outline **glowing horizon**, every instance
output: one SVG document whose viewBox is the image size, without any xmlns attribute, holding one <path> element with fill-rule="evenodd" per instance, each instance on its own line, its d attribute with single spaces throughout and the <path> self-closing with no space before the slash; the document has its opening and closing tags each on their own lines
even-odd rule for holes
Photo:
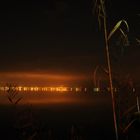
<svg viewBox="0 0 140 140">
<path fill-rule="evenodd" d="M 52 73 L 30 72 L 0 72 L 1 81 L 0 82 L 1 85 L 5 85 L 7 83 L 13 83 L 18 85 L 27 86 L 25 85 L 32 86 L 47 86 L 45 85 L 52 86 L 50 85 L 57 86 L 63 85 L 67 86 L 72 85 L 76 83 L 80 83 L 80 81 L 82 81 L 86 79 L 86 76 L 82 75 L 78 74 L 80 75 L 72 74 L 62 74 Z"/>
<path fill-rule="evenodd" d="M 29 91 L 34 92 L 41 92 L 39 91 L 44 92 L 66 92 L 73 91 L 77 92 L 82 91 L 82 88 L 80 87 L 73 87 L 59 86 L 42 86 L 44 87 L 36 86 L 25 86 L 27 87 L 23 86 L 15 86 L 9 85 L 11 86 L 0 86 L 0 91 L 2 91 L 15 90 L 20 92 L 20 91 L 24 92 L 22 91 L 27 92 Z"/>
</svg>

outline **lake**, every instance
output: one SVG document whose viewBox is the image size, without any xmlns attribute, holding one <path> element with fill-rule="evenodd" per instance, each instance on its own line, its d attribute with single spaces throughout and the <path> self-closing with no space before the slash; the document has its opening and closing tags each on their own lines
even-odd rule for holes
<svg viewBox="0 0 140 140">
<path fill-rule="evenodd" d="M 39 131 L 40 139 L 69 140 L 74 140 L 75 136 L 82 140 L 92 140 L 115 139 L 112 112 L 112 108 L 111 99 L 110 95 L 97 95 L 90 93 L 91 94 L 81 93 L 40 93 L 34 92 L 36 93 L 20 93 L 17 97 L 23 97 L 19 104 L 15 107 L 8 101 L 7 96 L 3 93 L 1 93 L 0 98 L 1 103 L 0 106 L 0 124 L 1 137 L 7 140 L 14 139 L 23 139 L 18 136 L 22 134 L 15 126 L 22 117 L 26 115 L 32 114 L 32 119 L 34 120 L 37 130 L 35 131 Z"/>
</svg>

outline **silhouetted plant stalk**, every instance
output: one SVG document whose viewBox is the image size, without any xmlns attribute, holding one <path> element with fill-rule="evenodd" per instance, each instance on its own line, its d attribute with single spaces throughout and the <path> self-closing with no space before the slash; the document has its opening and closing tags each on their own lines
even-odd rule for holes
<svg viewBox="0 0 140 140">
<path fill-rule="evenodd" d="M 94 71 L 93 78 L 94 82 L 94 86 L 97 88 L 98 86 L 97 81 L 97 77 L 96 79 L 97 75 L 96 77 L 97 73 L 97 72 L 99 68 L 99 66 L 96 66 L 95 70 Z"/>
<path fill-rule="evenodd" d="M 109 81 L 110 90 L 112 99 L 112 106 L 113 114 L 114 124 L 115 130 L 116 140 L 118 140 L 118 131 L 116 115 L 115 102 L 115 98 L 113 88 L 112 76 L 111 61 L 109 49 L 109 41 L 110 39 L 117 30 L 120 32 L 124 39 L 124 42 L 125 40 L 128 44 L 128 39 L 126 34 L 124 32 L 120 27 L 123 22 L 126 26 L 128 31 L 129 29 L 127 22 L 125 20 L 121 20 L 118 22 L 117 23 L 108 35 L 107 20 L 105 6 L 105 0 L 96 0 L 95 3 L 95 9 L 98 17 L 99 27 L 101 30 L 101 19 L 103 22 L 103 27 L 105 43 L 106 55 L 108 71 Z"/>
<path fill-rule="evenodd" d="M 110 86 L 110 90 L 112 98 L 112 102 L 113 112 L 114 121 L 115 129 L 116 136 L 116 140 L 118 140 L 118 133 L 117 122 L 116 117 L 115 102 L 113 88 L 112 77 L 111 64 L 109 50 L 109 46 L 107 36 L 107 29 L 106 20 L 106 16 L 104 16 L 103 19 L 104 19 L 103 22 L 104 26 L 104 30 L 105 44 L 106 48 L 105 46 L 106 50 L 107 62 L 109 74 L 109 80 Z M 102 4 L 102 8 L 105 8 L 103 6 Z"/>
<path fill-rule="evenodd" d="M 23 97 L 18 97 L 17 94 L 18 96 L 17 86 L 13 84 L 7 84 L 6 88 L 7 87 L 8 88 L 6 92 L 7 92 L 7 96 L 9 101 L 10 101 L 11 104 L 16 105 L 19 103 L 22 98 Z"/>
<path fill-rule="evenodd" d="M 132 115 L 134 115 L 133 118 L 126 126 L 123 130 L 123 133 L 126 133 L 131 126 L 132 126 L 134 122 L 138 120 L 140 116 L 140 108 L 139 101 L 139 97 L 137 95 L 136 100 L 137 111 Z M 133 108 L 134 110 L 133 106 L 125 113 L 129 113 L 129 110 L 130 112 Z M 125 114 L 124 113 L 124 115 L 125 115 Z"/>
<path fill-rule="evenodd" d="M 23 98 L 18 96 L 19 93 L 17 89 L 18 86 L 14 84 L 8 84 L 6 85 L 7 89 L 6 91 L 7 93 L 7 97 L 9 101 L 14 108 L 15 122 L 13 126 L 17 131 L 18 133 L 17 132 L 17 137 L 19 137 L 19 139 L 24 140 L 30 140 L 37 139 L 39 137 L 41 130 L 41 129 L 38 125 L 35 119 L 34 119 L 32 111 L 31 112 L 30 108 L 26 108 L 22 110 L 17 110 L 18 108 L 16 107 L 20 104 L 19 103 L 22 99 Z"/>
<path fill-rule="evenodd" d="M 108 70 L 102 66 L 99 65 L 98 64 L 94 70 L 93 77 L 94 87 L 95 87 L 99 88 L 99 84 L 100 86 L 99 81 L 100 81 L 98 77 L 97 79 L 97 73 L 99 70 L 108 75 Z"/>
<path fill-rule="evenodd" d="M 140 39 L 136 38 L 136 41 L 139 46 L 140 46 Z"/>
<path fill-rule="evenodd" d="M 138 95 L 137 97 L 137 109 L 139 113 L 140 111 L 139 100 Z"/>
</svg>

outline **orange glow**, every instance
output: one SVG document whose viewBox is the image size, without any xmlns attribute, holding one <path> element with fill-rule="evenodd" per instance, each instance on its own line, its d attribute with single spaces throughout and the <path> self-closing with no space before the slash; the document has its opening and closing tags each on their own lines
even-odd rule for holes
<svg viewBox="0 0 140 140">
<path fill-rule="evenodd" d="M 27 87 L 23 87 L 23 90 L 26 91 L 29 89 Z"/>
<path fill-rule="evenodd" d="M 1 72 L 0 75 L 1 79 L 0 84 L 3 85 L 6 83 L 14 83 L 18 85 L 23 85 L 34 86 L 38 85 L 39 86 L 52 85 L 56 86 L 63 85 L 74 85 L 76 82 L 76 84 L 82 81 L 83 80 L 85 80 L 85 76 L 81 75 L 73 74 L 64 74 L 66 73 L 62 74 L 50 73 L 45 72 L 47 73 L 43 73 L 39 72 L 41 73 L 27 72 Z M 48 90 L 46 89 L 45 89 L 43 90 Z"/>
<path fill-rule="evenodd" d="M 21 85 L 19 88 L 18 86 L 18 91 L 21 91 L 22 89 Z"/>
<path fill-rule="evenodd" d="M 16 88 L 17 91 L 22 92 L 29 92 L 27 91 L 36 92 L 73 92 L 80 92 L 81 90 L 82 89 L 78 87 L 74 88 L 73 86 L 78 84 L 78 86 L 81 81 L 86 79 L 85 78 L 83 75 L 69 75 L 65 74 L 47 73 L 43 73 L 25 72 L 1 72 L 0 75 L 1 79 L 0 84 L 0 88 L 1 92 L 2 90 L 4 91 L 8 90 L 8 87 L 5 86 L 6 83 L 15 83 L 13 84 L 18 85 Z M 60 86 L 60 85 L 64 85 L 65 86 Z M 49 86 L 52 85 L 54 86 Z"/>
<path fill-rule="evenodd" d="M 34 87 L 30 87 L 30 91 L 34 91 Z"/>
<path fill-rule="evenodd" d="M 76 92 L 80 92 L 81 90 L 81 88 L 76 87 L 75 91 L 76 89 Z"/>
<path fill-rule="evenodd" d="M 77 87 L 75 88 L 62 86 L 58 86 L 54 87 L 56 86 L 52 87 L 39 87 L 35 86 L 34 88 L 34 86 L 30 87 L 26 86 L 27 87 L 22 86 L 18 86 L 17 85 L 16 90 L 20 92 L 24 91 L 24 92 L 28 91 L 35 92 L 41 91 L 48 92 L 72 92 L 73 91 L 78 92 L 82 91 L 82 88 Z M 5 91 L 9 89 L 8 87 L 0 87 L 1 92 L 2 91 Z M 86 91 L 86 88 L 83 90 Z"/>
</svg>

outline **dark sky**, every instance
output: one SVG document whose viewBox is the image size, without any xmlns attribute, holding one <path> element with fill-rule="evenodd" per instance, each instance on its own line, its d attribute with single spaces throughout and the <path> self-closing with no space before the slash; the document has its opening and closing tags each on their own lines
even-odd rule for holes
<svg viewBox="0 0 140 140">
<path fill-rule="evenodd" d="M 0 15 L 0 63 L 1 63 L 0 72 L 39 72 L 62 73 L 70 73 L 68 74 L 78 73 L 87 75 L 93 71 L 96 65 L 105 65 L 105 60 L 103 44 L 103 38 L 102 33 L 99 33 L 96 16 L 92 12 L 92 7 L 93 3 L 92 0 L 45 0 L 35 0 L 31 1 L 29 0 L 9 1 L 11 2 L 5 0 L 0 7 L 1 10 Z M 140 4 L 139 0 L 134 0 L 130 2 L 127 0 L 116 0 L 110 1 L 108 0 L 106 4 L 108 17 L 109 29 L 114 26 L 115 23 L 122 18 L 127 20 L 130 26 L 130 34 L 129 32 L 130 41 L 135 41 L 135 37 L 140 38 L 140 16 L 137 15 L 140 14 Z M 140 49 L 135 46 L 136 43 L 131 43 L 131 47 L 126 50 L 127 54 L 125 60 L 131 58 L 127 55 L 133 55 L 137 60 L 140 53 Z M 134 67 L 138 66 L 136 61 Z M 131 53 L 133 49 L 134 53 L 132 54 Z M 134 47 L 132 50 L 132 46 Z"/>
</svg>

